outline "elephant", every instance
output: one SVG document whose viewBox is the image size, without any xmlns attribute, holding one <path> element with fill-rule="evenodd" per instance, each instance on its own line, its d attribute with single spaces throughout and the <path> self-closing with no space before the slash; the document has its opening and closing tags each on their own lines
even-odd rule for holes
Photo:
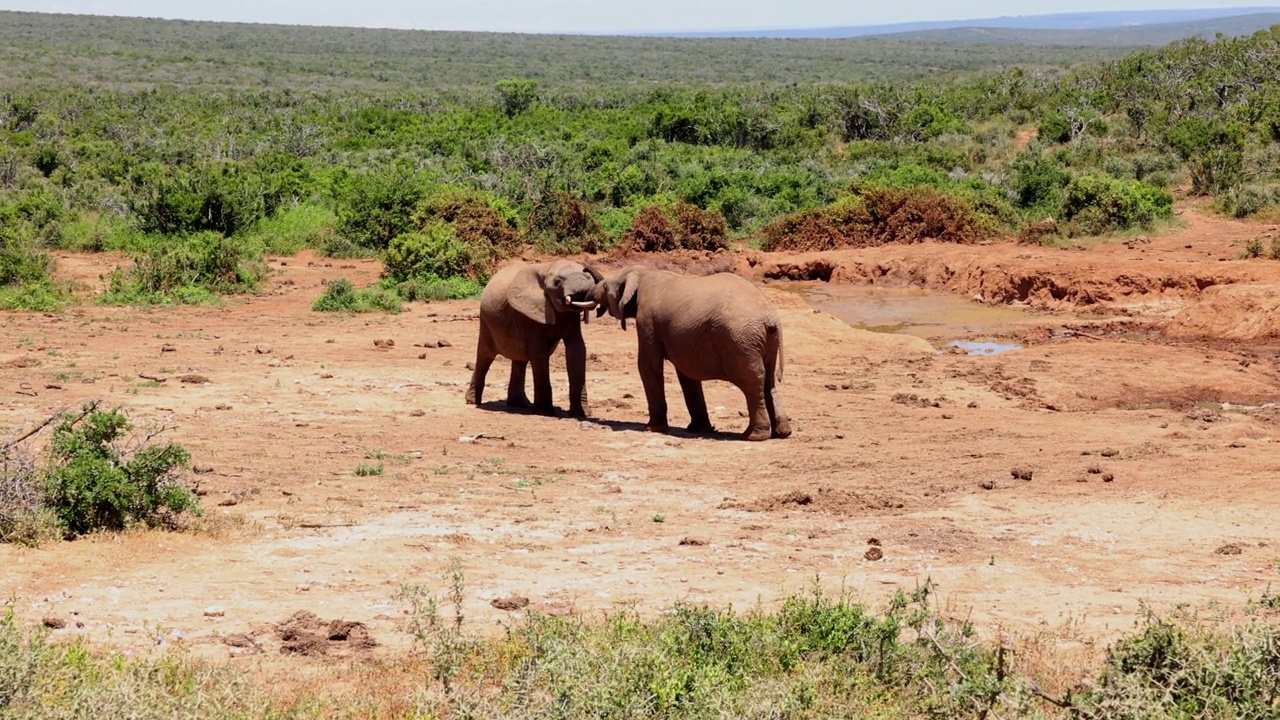
<svg viewBox="0 0 1280 720">
<path fill-rule="evenodd" d="M 745 394 L 750 422 L 742 437 L 752 441 L 790 437 L 792 425 L 778 398 L 776 388 L 783 375 L 783 341 L 779 315 L 764 293 L 748 280 L 728 272 L 701 277 L 680 275 L 663 270 L 631 265 L 597 284 L 594 293 L 597 317 L 609 312 L 626 330 L 628 318 L 634 318 L 638 337 L 638 366 L 649 411 L 648 431 L 667 432 L 667 408 L 663 384 L 664 360 L 674 365 L 691 419 L 688 431 L 703 434 L 715 430 L 710 421 L 701 383 L 708 380 L 727 380 Z"/>
<path fill-rule="evenodd" d="M 496 356 L 501 355 L 511 360 L 511 370 L 506 401 L 508 408 L 530 408 L 525 389 L 526 367 L 533 365 L 534 399 L 531 407 L 540 414 L 554 416 L 550 375 L 550 358 L 560 342 L 564 342 L 570 397 L 569 415 L 584 418 L 589 410 L 585 385 L 586 351 L 580 323 L 596 305 L 593 295 L 596 284 L 604 278 L 594 267 L 567 260 L 558 260 L 539 264 L 529 264 L 517 261 L 502 268 L 487 283 L 481 295 L 479 335 L 473 374 L 464 399 L 470 404 L 481 405 L 486 375 Z"/>
</svg>

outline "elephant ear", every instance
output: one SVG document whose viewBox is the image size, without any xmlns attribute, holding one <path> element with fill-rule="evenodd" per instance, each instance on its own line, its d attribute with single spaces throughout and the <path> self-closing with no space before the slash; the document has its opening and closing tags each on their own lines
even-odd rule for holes
<svg viewBox="0 0 1280 720">
<path fill-rule="evenodd" d="M 533 267 L 524 272 L 512 283 L 508 297 L 508 302 L 516 311 L 534 321 L 546 325 L 554 325 L 556 320 L 555 311 L 547 297 L 544 290 L 541 273 Z"/>
</svg>

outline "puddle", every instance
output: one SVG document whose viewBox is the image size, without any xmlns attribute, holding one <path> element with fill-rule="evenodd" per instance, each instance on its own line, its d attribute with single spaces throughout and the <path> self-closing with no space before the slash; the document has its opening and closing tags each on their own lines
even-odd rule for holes
<svg viewBox="0 0 1280 720">
<path fill-rule="evenodd" d="M 1010 351 L 1022 349 L 1022 345 L 1014 343 L 963 341 L 957 340 L 948 343 L 948 347 L 956 347 L 965 350 L 967 355 L 992 355 Z"/>
<path fill-rule="evenodd" d="M 774 283 L 772 287 L 800 294 L 812 307 L 829 313 L 856 328 L 876 332 L 907 334 L 922 338 L 941 348 L 951 346 L 963 348 L 969 355 L 991 355 L 1021 349 L 1023 345 L 1008 339 L 1007 335 L 1020 328 L 1062 322 L 1063 316 L 1038 313 L 1020 307 L 982 304 L 957 295 L 918 288 L 892 288 L 813 281 Z"/>
</svg>

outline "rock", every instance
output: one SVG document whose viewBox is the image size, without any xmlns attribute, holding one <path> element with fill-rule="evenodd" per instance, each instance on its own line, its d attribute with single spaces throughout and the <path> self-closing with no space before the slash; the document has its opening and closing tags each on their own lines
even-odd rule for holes
<svg viewBox="0 0 1280 720">
<path fill-rule="evenodd" d="M 56 617 L 46 617 L 42 619 L 43 625 L 48 628 L 55 629 L 62 629 L 66 627 L 67 623 L 65 619 Z"/>
<path fill-rule="evenodd" d="M 417 409 L 410 412 L 410 416 L 415 417 L 421 417 L 425 415 L 425 410 Z"/>
<path fill-rule="evenodd" d="M 203 616 L 211 618 L 218 617 L 222 617 L 226 614 L 224 608 L 217 606 L 211 606 L 203 609 Z"/>
<path fill-rule="evenodd" d="M 214 468 L 210 465 L 202 463 L 197 463 L 192 466 L 192 471 L 196 474 L 208 474 L 213 472 Z"/>
<path fill-rule="evenodd" d="M 681 546 L 704 546 L 709 543 L 703 539 L 686 536 L 680 540 L 678 544 Z"/>
<path fill-rule="evenodd" d="M 374 342 L 375 347 L 382 349 L 386 349 L 393 348 L 395 344 L 393 339 L 375 339 Z"/>
<path fill-rule="evenodd" d="M 1010 470 L 1010 472 L 1013 478 L 1027 481 L 1031 481 L 1033 476 L 1033 469 L 1022 467 L 1015 467 Z"/>
<path fill-rule="evenodd" d="M 222 638 L 222 642 L 228 646 L 240 648 L 250 648 L 257 647 L 257 644 L 250 635 L 239 633 L 226 635 Z"/>
<path fill-rule="evenodd" d="M 181 383 L 190 384 L 206 384 L 211 381 L 208 377 L 198 374 L 188 374 L 180 377 L 179 379 Z"/>
<path fill-rule="evenodd" d="M 530 602 L 528 598 L 520 595 L 511 595 L 506 597 L 496 598 L 490 601 L 491 606 L 501 610 L 512 611 L 522 609 L 528 606 Z"/>
<path fill-rule="evenodd" d="M 873 546 L 869 548 L 864 554 L 864 558 L 869 561 L 880 561 L 883 557 L 883 552 L 881 548 Z"/>
<path fill-rule="evenodd" d="M 163 344 L 160 349 L 162 353 L 176 352 L 177 348 L 171 344 Z"/>
</svg>

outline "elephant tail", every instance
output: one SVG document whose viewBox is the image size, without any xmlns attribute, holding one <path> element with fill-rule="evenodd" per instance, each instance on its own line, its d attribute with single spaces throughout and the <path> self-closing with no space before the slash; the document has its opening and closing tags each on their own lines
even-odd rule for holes
<svg viewBox="0 0 1280 720">
<path fill-rule="evenodd" d="M 782 329 L 781 325 L 777 324 L 769 329 L 776 334 L 776 341 L 777 349 L 776 364 L 775 381 L 780 384 L 783 380 L 785 363 L 784 358 L 784 347 Z"/>
</svg>

